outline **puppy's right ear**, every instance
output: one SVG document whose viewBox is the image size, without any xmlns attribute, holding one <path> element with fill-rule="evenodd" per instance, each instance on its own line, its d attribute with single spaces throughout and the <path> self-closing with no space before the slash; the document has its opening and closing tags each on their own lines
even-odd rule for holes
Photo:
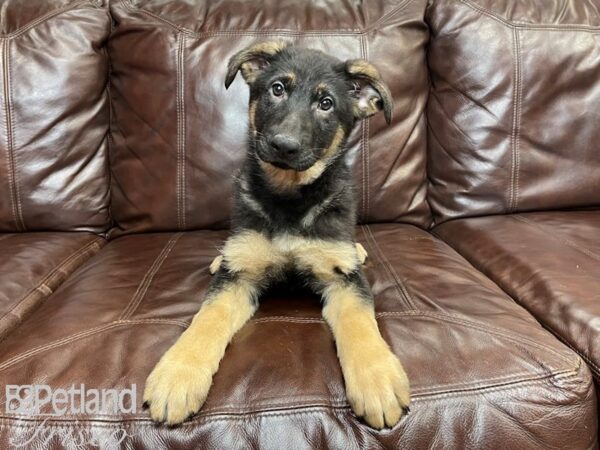
<svg viewBox="0 0 600 450">
<path fill-rule="evenodd" d="M 238 71 L 241 71 L 243 77 L 248 84 L 254 82 L 262 70 L 269 65 L 269 61 L 286 47 L 287 43 L 280 41 L 268 41 L 255 44 L 239 52 L 232 57 L 228 64 L 228 69 L 225 81 L 225 88 L 227 89 L 233 81 Z"/>
</svg>

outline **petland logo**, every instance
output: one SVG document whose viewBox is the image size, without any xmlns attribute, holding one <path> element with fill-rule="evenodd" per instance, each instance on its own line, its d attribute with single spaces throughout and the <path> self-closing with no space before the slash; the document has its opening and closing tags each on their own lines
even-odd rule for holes
<svg viewBox="0 0 600 450">
<path fill-rule="evenodd" d="M 91 414 L 135 414 L 137 406 L 136 385 L 134 384 L 128 389 L 87 389 L 83 383 L 78 386 L 73 385 L 69 388 L 58 388 L 54 389 L 47 385 L 6 385 L 6 412 L 31 416 L 39 415 L 50 416 L 57 416 Z"/>
</svg>

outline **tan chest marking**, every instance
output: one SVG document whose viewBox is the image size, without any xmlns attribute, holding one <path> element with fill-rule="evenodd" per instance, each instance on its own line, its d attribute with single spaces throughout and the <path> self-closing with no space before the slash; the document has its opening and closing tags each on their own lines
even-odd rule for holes
<svg viewBox="0 0 600 450">
<path fill-rule="evenodd" d="M 287 266 L 311 271 L 317 277 L 323 281 L 330 281 L 339 276 L 339 272 L 349 273 L 359 267 L 364 261 L 366 254 L 362 245 L 349 242 L 340 242 L 311 239 L 290 235 L 283 235 L 277 236 L 271 241 L 260 233 L 253 231 L 245 231 L 230 237 L 223 248 L 222 255 L 218 256 L 211 264 L 210 269 L 211 273 L 215 273 L 224 259 L 231 271 L 242 274 L 251 279 L 261 278 L 269 270 L 277 270 Z"/>
<path fill-rule="evenodd" d="M 339 277 L 339 271 L 346 274 L 351 272 L 360 266 L 358 255 L 355 245 L 349 242 L 340 242 L 308 239 L 295 236 L 282 236 L 274 239 L 275 245 L 287 253 L 293 262 L 294 266 L 300 269 L 309 270 L 321 281 L 331 281 Z"/>
<path fill-rule="evenodd" d="M 223 257 L 229 268 L 232 272 L 239 273 L 253 280 L 261 278 L 268 269 L 274 269 L 283 267 L 287 262 L 286 256 L 273 245 L 272 242 L 260 233 L 253 231 L 243 231 L 232 236 L 227 240 L 222 250 Z"/>
</svg>

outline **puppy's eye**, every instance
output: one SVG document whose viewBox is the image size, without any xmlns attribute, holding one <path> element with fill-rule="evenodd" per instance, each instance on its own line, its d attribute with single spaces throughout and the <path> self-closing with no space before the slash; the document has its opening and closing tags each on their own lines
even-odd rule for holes
<svg viewBox="0 0 600 450">
<path fill-rule="evenodd" d="M 272 92 L 275 96 L 279 97 L 283 95 L 285 91 L 285 89 L 284 85 L 280 82 L 274 82 L 271 87 Z"/>
<path fill-rule="evenodd" d="M 324 111 L 326 111 L 330 110 L 333 106 L 333 101 L 331 98 L 327 97 L 324 98 L 319 101 L 319 108 Z"/>
</svg>

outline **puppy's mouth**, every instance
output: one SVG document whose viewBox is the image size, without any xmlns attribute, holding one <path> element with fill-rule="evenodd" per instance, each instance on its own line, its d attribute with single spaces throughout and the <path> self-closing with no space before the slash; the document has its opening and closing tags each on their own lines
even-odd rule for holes
<svg viewBox="0 0 600 450">
<path fill-rule="evenodd" d="M 261 162 L 267 163 L 281 170 L 290 170 L 298 172 L 302 172 L 310 169 L 317 161 L 319 159 L 311 155 L 310 157 L 301 157 L 285 160 L 275 155 L 268 145 L 259 141 L 256 146 L 256 155 Z"/>
<path fill-rule="evenodd" d="M 270 162 L 266 161 L 263 162 L 267 162 L 280 169 L 285 170 L 296 170 L 286 163 L 274 161 Z"/>
<path fill-rule="evenodd" d="M 311 168 L 315 164 L 315 160 L 292 162 L 262 158 L 259 154 L 259 158 L 262 162 L 267 163 L 279 169 L 284 170 L 289 170 L 299 172 L 303 172 Z"/>
</svg>

